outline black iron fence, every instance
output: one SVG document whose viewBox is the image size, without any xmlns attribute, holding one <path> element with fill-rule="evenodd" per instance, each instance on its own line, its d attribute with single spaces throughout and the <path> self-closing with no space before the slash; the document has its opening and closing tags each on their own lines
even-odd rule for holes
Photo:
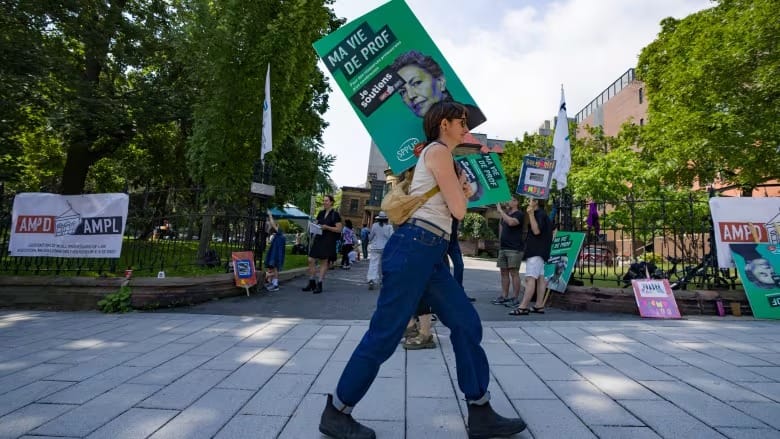
<svg viewBox="0 0 780 439">
<path fill-rule="evenodd" d="M 644 277 L 668 278 L 674 288 L 737 288 L 736 270 L 719 270 L 715 253 L 714 234 L 707 197 L 693 194 L 682 194 L 678 196 L 639 200 L 629 196 L 624 199 L 598 202 L 573 201 L 565 196 L 558 200 L 552 210 L 560 230 L 579 231 L 587 235 L 577 261 L 574 278 L 591 284 L 600 281 L 614 282 L 615 286 L 628 286 L 631 278 Z"/>
<path fill-rule="evenodd" d="M 223 272 L 233 251 L 253 250 L 259 268 L 266 241 L 263 201 L 248 194 L 214 196 L 197 189 L 131 192 L 121 259 L 109 259 L 34 257 L 13 257 L 8 254 L 13 194 L 0 194 L 0 273 L 10 274 L 91 275 L 121 275 L 128 267 L 136 273 L 146 275 L 172 270 L 178 273 L 194 273 Z M 690 195 L 639 200 L 631 197 L 595 203 L 574 201 L 563 195 L 551 209 L 560 230 L 585 232 L 586 239 L 577 261 L 573 278 L 582 282 L 621 286 L 634 276 L 666 277 L 678 288 L 735 288 L 737 283 L 735 270 L 720 270 L 715 259 L 711 222 L 707 198 Z"/>
<path fill-rule="evenodd" d="M 198 189 L 147 191 L 129 194 L 130 200 L 121 259 L 93 258 L 25 257 L 9 256 L 8 247 L 10 235 L 13 194 L 0 194 L 0 273 L 9 274 L 70 275 L 121 275 L 129 268 L 135 274 L 147 275 L 172 270 L 179 274 L 202 274 L 224 272 L 233 251 L 251 250 L 255 252 L 256 265 L 259 269 L 267 235 L 264 226 L 264 201 L 250 195 L 215 196 Z"/>
</svg>

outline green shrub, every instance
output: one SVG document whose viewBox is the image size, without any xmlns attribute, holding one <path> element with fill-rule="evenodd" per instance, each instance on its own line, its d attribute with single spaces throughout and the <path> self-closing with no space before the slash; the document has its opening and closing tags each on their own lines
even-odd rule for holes
<svg viewBox="0 0 780 439">
<path fill-rule="evenodd" d="M 107 294 L 101 301 L 100 299 L 97 304 L 101 311 L 108 313 L 124 313 L 132 310 L 131 303 L 131 291 L 129 285 L 124 285 L 120 287 L 119 292 Z"/>
<path fill-rule="evenodd" d="M 647 262 L 652 263 L 658 266 L 659 266 L 664 262 L 664 258 L 660 255 L 655 253 L 649 252 L 647 252 L 640 255 L 640 260 Z"/>
<path fill-rule="evenodd" d="M 459 233 L 461 237 L 466 239 L 489 240 L 496 239 L 495 234 L 488 226 L 487 220 L 480 214 L 471 212 L 466 214 L 461 223 L 459 229 Z"/>
</svg>

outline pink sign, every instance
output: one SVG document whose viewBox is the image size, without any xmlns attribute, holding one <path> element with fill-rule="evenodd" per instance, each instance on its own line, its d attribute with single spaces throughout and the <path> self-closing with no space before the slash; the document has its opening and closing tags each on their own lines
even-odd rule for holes
<svg viewBox="0 0 780 439">
<path fill-rule="evenodd" d="M 667 279 L 633 279 L 632 286 L 641 317 L 652 318 L 674 318 L 679 319 L 681 316 L 669 283 Z"/>
</svg>

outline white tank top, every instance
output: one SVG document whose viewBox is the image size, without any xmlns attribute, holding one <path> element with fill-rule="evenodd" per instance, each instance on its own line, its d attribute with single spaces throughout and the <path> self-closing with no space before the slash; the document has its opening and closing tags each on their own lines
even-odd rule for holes
<svg viewBox="0 0 780 439">
<path fill-rule="evenodd" d="M 429 199 L 418 209 L 413 213 L 411 217 L 421 219 L 429 222 L 441 228 L 445 232 L 450 233 L 452 228 L 452 220 L 451 213 L 447 205 L 441 192 L 439 191 Z M 427 191 L 436 186 L 436 181 L 426 164 L 425 157 L 430 147 L 439 142 L 433 142 L 424 148 L 416 165 L 410 189 L 410 195 L 424 195 Z"/>
</svg>

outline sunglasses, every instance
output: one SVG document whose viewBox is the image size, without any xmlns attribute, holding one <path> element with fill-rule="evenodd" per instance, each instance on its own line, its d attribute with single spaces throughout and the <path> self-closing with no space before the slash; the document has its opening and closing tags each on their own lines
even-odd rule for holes
<svg viewBox="0 0 780 439">
<path fill-rule="evenodd" d="M 453 118 L 449 120 L 459 120 L 460 122 L 461 127 L 466 128 L 467 128 L 467 118 L 463 117 L 465 118 Z"/>
</svg>

